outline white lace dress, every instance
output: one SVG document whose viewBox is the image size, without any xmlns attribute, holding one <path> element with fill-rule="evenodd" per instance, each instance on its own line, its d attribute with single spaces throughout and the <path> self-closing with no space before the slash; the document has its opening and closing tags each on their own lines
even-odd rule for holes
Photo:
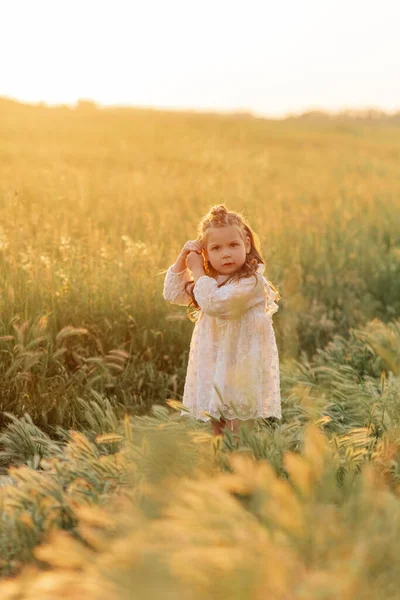
<svg viewBox="0 0 400 600">
<path fill-rule="evenodd" d="M 264 265 L 260 263 L 255 277 L 241 278 L 239 282 L 231 282 L 218 289 L 217 284 L 222 282 L 226 276 L 218 275 L 216 279 L 206 275 L 199 278 L 194 287 L 194 295 L 201 309 L 198 313 L 191 341 L 186 378 L 184 387 L 183 404 L 190 412 L 181 410 L 181 415 L 188 415 L 202 421 L 210 421 L 210 415 L 219 418 L 243 420 L 273 416 L 281 419 L 279 356 L 271 317 L 279 308 L 275 301 L 276 295 L 263 275 Z M 178 273 L 173 273 L 171 264 L 165 276 L 163 295 L 169 302 L 180 305 L 188 305 L 191 299 L 184 289 L 184 283 L 194 279 L 188 267 Z"/>
</svg>

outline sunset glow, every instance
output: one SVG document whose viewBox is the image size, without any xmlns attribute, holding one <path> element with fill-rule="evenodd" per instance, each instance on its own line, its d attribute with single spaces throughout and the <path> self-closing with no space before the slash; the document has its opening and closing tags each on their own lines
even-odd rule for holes
<svg viewBox="0 0 400 600">
<path fill-rule="evenodd" d="M 2 32 L 0 38 L 1 62 L 0 95 L 30 102 L 74 103 L 80 98 L 106 104 L 225 110 L 247 110 L 257 113 L 275 115 L 314 109 L 332 110 L 371 107 L 392 111 L 400 110 L 400 38 L 398 34 L 400 4 L 394 0 L 385 0 L 379 3 L 361 0 L 324 2 L 313 0 L 272 2 L 255 0 L 230 2 L 205 0 L 201 4 L 183 0 L 132 2 L 59 1 L 39 0 L 33 3 L 16 0 L 1 9 Z"/>
</svg>

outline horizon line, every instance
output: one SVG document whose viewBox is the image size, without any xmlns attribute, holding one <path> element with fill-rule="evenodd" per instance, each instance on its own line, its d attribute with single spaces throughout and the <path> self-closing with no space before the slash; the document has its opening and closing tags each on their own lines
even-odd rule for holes
<svg viewBox="0 0 400 600">
<path fill-rule="evenodd" d="M 261 118 L 277 120 L 282 120 L 316 114 L 332 117 L 345 115 L 350 116 L 364 116 L 371 115 L 391 117 L 400 115 L 400 107 L 396 110 L 390 111 L 378 106 L 367 106 L 363 107 L 351 106 L 346 106 L 335 110 L 331 110 L 321 106 L 314 106 L 296 111 L 289 111 L 279 116 L 257 111 L 253 111 L 247 108 L 232 108 L 228 109 L 212 108 L 144 105 L 136 104 L 105 104 L 99 101 L 89 98 L 79 98 L 73 102 L 50 102 L 42 100 L 38 101 L 29 101 L 9 96 L 0 95 L 0 102 L 5 101 L 26 106 L 46 108 L 67 108 L 75 110 L 86 107 L 95 110 L 121 109 L 142 110 L 146 110 L 158 112 L 167 112 L 203 114 L 207 114 L 223 116 L 245 116 L 253 118 Z"/>
</svg>

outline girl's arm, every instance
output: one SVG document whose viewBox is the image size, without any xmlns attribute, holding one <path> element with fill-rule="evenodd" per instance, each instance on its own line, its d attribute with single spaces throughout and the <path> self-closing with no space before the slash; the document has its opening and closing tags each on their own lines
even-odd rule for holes
<svg viewBox="0 0 400 600">
<path fill-rule="evenodd" d="M 172 271 L 176 273 L 180 273 L 182 271 L 186 268 L 186 255 L 181 252 L 173 265 L 171 265 Z"/>
<path fill-rule="evenodd" d="M 193 280 L 189 270 L 186 266 L 186 258 L 181 252 L 174 264 L 169 267 L 165 276 L 163 293 L 164 299 L 174 304 L 186 306 L 191 302 L 191 298 L 184 288 L 184 284 L 188 281 Z"/>
<path fill-rule="evenodd" d="M 257 273 L 257 282 L 253 276 L 246 278 L 242 278 L 237 282 L 232 282 L 218 289 L 217 281 L 213 278 L 205 275 L 198 278 L 194 287 L 194 294 L 197 302 L 202 310 L 209 315 L 228 319 L 239 317 L 252 307 L 262 302 L 265 302 L 265 291 L 263 278 Z"/>
</svg>

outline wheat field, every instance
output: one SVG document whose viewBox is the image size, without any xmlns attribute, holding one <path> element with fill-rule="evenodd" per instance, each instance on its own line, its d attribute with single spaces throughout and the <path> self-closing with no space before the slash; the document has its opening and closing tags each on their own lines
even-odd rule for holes
<svg viewBox="0 0 400 600">
<path fill-rule="evenodd" d="M 55 423 L 74 425 L 73 396 L 92 388 L 114 395 L 117 401 L 137 412 L 147 411 L 156 398 L 161 404 L 173 393 L 181 395 L 192 325 L 180 307 L 168 306 L 162 297 L 163 272 L 173 261 L 186 240 L 195 238 L 198 220 L 214 203 L 225 202 L 228 207 L 243 212 L 260 237 L 268 276 L 283 296 L 274 322 L 281 360 L 305 354 L 309 359 L 336 334 L 346 335 L 350 328 L 376 317 L 386 322 L 400 315 L 400 127 L 372 121 L 296 120 L 277 121 L 246 117 L 120 109 L 96 109 L 84 103 L 76 109 L 25 105 L 3 99 L 0 126 L 0 155 L 1 209 L 0 239 L 2 382 L 2 408 L 20 413 L 26 396 L 43 426 Z"/>
<path fill-rule="evenodd" d="M 0 463 L 8 477 L 0 487 L 0 586 L 1 598 L 155 598 L 287 600 L 399 598 L 400 420 L 400 126 L 386 120 L 318 117 L 272 121 L 243 114 L 221 115 L 129 109 L 100 109 L 83 102 L 75 108 L 24 105 L 0 98 L 0 271 L 2 283 L 0 290 Z M 253 431 L 214 438 L 204 424 L 181 421 L 179 414 L 192 327 L 184 308 L 167 304 L 162 295 L 163 275 L 187 239 L 195 238 L 197 223 L 211 205 L 223 202 L 232 210 L 242 211 L 261 240 L 267 275 L 283 296 L 273 320 L 281 362 L 282 421 L 260 420 Z"/>
</svg>

